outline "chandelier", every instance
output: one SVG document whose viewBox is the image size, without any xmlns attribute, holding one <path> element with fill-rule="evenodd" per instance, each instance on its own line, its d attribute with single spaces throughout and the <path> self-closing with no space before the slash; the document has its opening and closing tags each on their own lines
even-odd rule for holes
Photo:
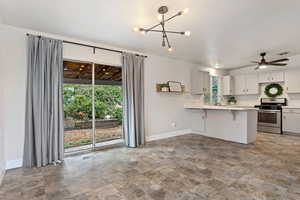
<svg viewBox="0 0 300 200">
<path fill-rule="evenodd" d="M 190 36 L 190 31 L 170 31 L 166 30 L 165 26 L 166 22 L 167 22 L 177 17 L 187 13 L 189 11 L 187 8 L 182 11 L 180 11 L 174 15 L 168 18 L 167 19 L 165 15 L 168 11 L 168 7 L 166 6 L 161 6 L 158 10 L 159 16 L 158 14 L 159 23 L 149 28 L 141 28 L 135 27 L 134 30 L 136 32 L 140 32 L 141 34 L 145 34 L 149 32 L 163 33 L 162 34 L 162 47 L 166 47 L 166 43 L 167 45 L 169 53 L 170 52 L 173 50 L 170 44 L 169 37 L 168 39 L 168 34 L 178 34 L 188 36 Z M 156 29 L 157 27 L 161 27 L 161 30 Z"/>
</svg>

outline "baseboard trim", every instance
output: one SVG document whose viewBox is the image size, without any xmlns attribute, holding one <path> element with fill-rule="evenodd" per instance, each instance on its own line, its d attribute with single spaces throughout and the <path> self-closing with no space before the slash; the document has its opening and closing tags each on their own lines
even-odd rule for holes
<svg viewBox="0 0 300 200">
<path fill-rule="evenodd" d="M 164 139 L 177 136 L 184 135 L 192 133 L 192 130 L 190 129 L 184 129 L 182 130 L 174 131 L 160 134 L 148 136 L 146 139 L 146 141 L 152 141 Z"/>
<path fill-rule="evenodd" d="M 4 170 L 0 172 L 0 187 L 1 185 L 5 174 L 5 170 Z"/>
<path fill-rule="evenodd" d="M 11 169 L 18 168 L 22 167 L 23 163 L 23 160 L 21 159 L 17 159 L 19 160 L 10 160 L 6 162 L 6 170 Z"/>
</svg>

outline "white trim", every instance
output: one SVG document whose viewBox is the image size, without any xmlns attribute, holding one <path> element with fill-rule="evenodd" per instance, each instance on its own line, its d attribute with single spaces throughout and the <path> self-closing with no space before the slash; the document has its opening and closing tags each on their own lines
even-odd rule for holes
<svg viewBox="0 0 300 200">
<path fill-rule="evenodd" d="M 5 171 L 4 169 L 1 173 L 0 171 L 0 186 L 1 186 L 5 173 Z"/>
<path fill-rule="evenodd" d="M 192 130 L 190 129 L 182 129 L 184 130 L 180 130 L 171 132 L 163 133 L 155 135 L 148 136 L 146 139 L 146 141 L 150 141 L 159 140 L 163 139 L 177 136 L 184 135 L 192 133 Z"/>
<path fill-rule="evenodd" d="M 6 170 L 11 169 L 18 168 L 22 167 L 23 160 L 21 159 L 17 159 L 19 160 L 10 160 L 6 162 Z"/>
</svg>

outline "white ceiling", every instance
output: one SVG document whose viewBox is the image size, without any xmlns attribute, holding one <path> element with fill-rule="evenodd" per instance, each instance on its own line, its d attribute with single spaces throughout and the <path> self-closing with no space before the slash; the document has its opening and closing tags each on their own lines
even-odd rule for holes
<svg viewBox="0 0 300 200">
<path fill-rule="evenodd" d="M 0 0 L 0 13 L 4 23 L 16 26 L 93 41 L 114 45 L 134 50 L 177 58 L 209 66 L 213 66 L 217 63 L 226 68 L 236 67 L 249 64 L 249 61 L 257 59 L 259 52 L 266 51 L 273 56 L 282 51 L 290 51 L 292 55 L 300 53 L 300 22 L 299 18 L 300 0 L 50 0 L 28 0 L 24 1 L 16 0 Z M 187 15 L 179 17 L 166 25 L 171 30 L 190 30 L 192 34 L 188 37 L 169 35 L 174 51 L 170 53 L 161 47 L 161 35 L 154 33 L 149 33 L 144 36 L 132 31 L 133 26 L 150 26 L 157 22 L 157 8 L 162 5 L 168 5 L 170 15 L 188 7 L 190 11 Z"/>
</svg>

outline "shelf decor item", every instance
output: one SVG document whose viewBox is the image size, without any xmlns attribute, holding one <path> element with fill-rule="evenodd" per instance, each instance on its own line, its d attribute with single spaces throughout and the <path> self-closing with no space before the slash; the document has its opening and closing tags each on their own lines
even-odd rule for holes
<svg viewBox="0 0 300 200">
<path fill-rule="evenodd" d="M 160 93 L 175 93 L 180 94 L 184 93 L 185 89 L 185 86 L 179 82 L 173 81 L 169 81 L 165 83 L 157 83 L 156 86 L 156 91 Z"/>
<path fill-rule="evenodd" d="M 166 83 L 162 84 L 160 86 L 162 92 L 169 92 L 170 90 L 169 85 Z"/>
<path fill-rule="evenodd" d="M 229 96 L 227 100 L 228 104 L 233 105 L 234 105 L 238 102 L 237 101 L 234 96 Z"/>
<path fill-rule="evenodd" d="M 182 86 L 180 82 L 172 81 L 168 81 L 169 88 L 170 92 L 182 92 Z"/>
<path fill-rule="evenodd" d="M 276 98 L 274 97 L 281 96 L 283 93 L 283 89 L 281 85 L 277 83 L 272 83 L 270 84 L 265 87 L 265 91 L 264 91 L 266 95 L 267 96 L 271 98 Z"/>
</svg>

